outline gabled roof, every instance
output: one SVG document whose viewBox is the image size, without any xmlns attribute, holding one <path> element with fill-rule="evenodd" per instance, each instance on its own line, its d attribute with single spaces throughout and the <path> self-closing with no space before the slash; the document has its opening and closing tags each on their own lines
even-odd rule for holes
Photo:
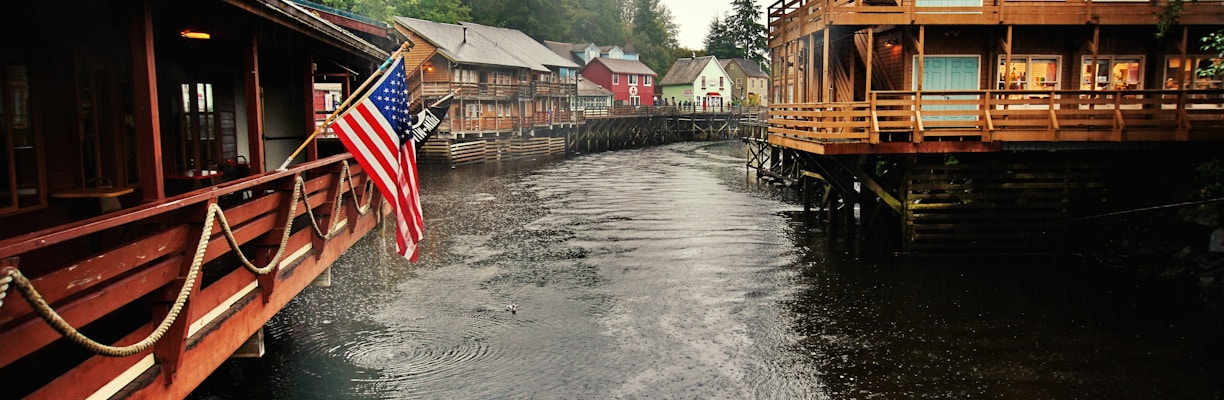
<svg viewBox="0 0 1224 400">
<path fill-rule="evenodd" d="M 394 21 L 437 47 L 440 54 L 457 63 L 527 68 L 539 72 L 548 72 L 546 65 L 577 69 L 577 65 L 561 58 L 519 31 L 468 23 L 460 25 L 441 23 L 406 17 L 395 17 Z"/>
<path fill-rule="evenodd" d="M 281 15 L 308 27 L 308 36 L 315 32 L 348 46 L 348 50 L 359 53 L 376 60 L 387 59 L 391 55 L 386 50 L 381 49 L 365 40 L 319 16 L 304 7 L 287 0 L 249 0 L 253 3 L 261 3 L 276 14 Z"/>
<path fill-rule="evenodd" d="M 614 93 L 607 89 L 597 84 L 586 79 L 578 79 L 577 92 L 579 96 L 587 97 L 604 96 L 609 97 L 614 96 Z"/>
<path fill-rule="evenodd" d="M 660 86 L 689 84 L 693 83 L 709 63 L 717 60 L 713 55 L 693 58 L 682 58 L 673 63 L 666 75 L 656 84 Z"/>
<path fill-rule="evenodd" d="M 604 46 L 598 46 L 599 51 L 602 53 L 608 53 L 610 52 L 614 49 L 618 49 L 619 47 L 620 46 L 612 45 L 606 45 Z M 622 52 L 623 54 L 623 49 Z"/>
<path fill-rule="evenodd" d="M 581 44 L 573 44 L 569 43 L 544 40 L 543 45 L 559 56 L 575 64 L 580 66 L 583 64 L 582 60 L 576 57 L 575 52 L 581 52 L 583 48 L 577 47 Z"/>
<path fill-rule="evenodd" d="M 462 26 L 467 27 L 478 32 L 496 43 L 500 49 L 507 52 L 512 56 L 526 62 L 535 62 L 546 66 L 577 69 L 579 65 L 565 58 L 561 57 L 519 30 L 488 26 L 467 22 L 459 22 Z"/>
<path fill-rule="evenodd" d="M 759 64 L 750 60 L 742 58 L 733 58 L 735 59 L 719 60 L 724 69 L 727 69 L 730 64 L 734 63 L 740 67 L 740 69 L 744 71 L 746 75 L 752 77 L 767 78 L 770 76 L 762 70 Z"/>
<path fill-rule="evenodd" d="M 635 60 L 613 59 L 600 57 L 592 60 L 588 65 L 588 67 L 597 63 L 603 64 L 611 71 L 615 73 L 630 74 L 653 75 L 657 76 L 657 73 L 652 70 L 642 62 Z"/>
</svg>

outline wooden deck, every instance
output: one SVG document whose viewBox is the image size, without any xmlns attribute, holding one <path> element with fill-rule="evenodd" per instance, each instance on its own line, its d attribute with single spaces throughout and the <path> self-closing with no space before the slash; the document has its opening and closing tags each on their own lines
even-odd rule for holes
<svg viewBox="0 0 1224 400">
<path fill-rule="evenodd" d="M 770 22 L 769 47 L 773 48 L 834 25 L 981 25 L 1150 25 L 1155 23 L 1155 18 L 1166 1 L 1151 2 L 1117 1 L 1014 1 L 1010 0 L 983 2 L 981 7 L 918 6 L 917 0 L 779 0 L 768 8 Z M 1186 1 L 1178 23 L 1185 25 L 1215 25 L 1224 20 L 1224 8 L 1216 1 Z"/>
<path fill-rule="evenodd" d="M 91 397 L 182 398 L 358 239 L 375 227 L 384 202 L 367 185 L 367 178 L 347 154 L 292 167 L 287 171 L 259 175 L 71 224 L 0 241 L 0 268 L 19 268 L 45 300 L 68 324 L 105 345 L 122 346 L 140 342 L 162 324 L 187 281 L 196 281 L 177 317 L 156 344 L 127 356 L 104 356 L 67 341 L 41 317 L 16 289 L 10 290 L 0 310 L 0 367 L 6 370 L 7 396 L 54 399 Z M 239 246 L 256 267 L 271 266 L 271 273 L 259 274 L 242 267 L 217 218 L 209 230 L 204 228 L 211 208 L 218 205 L 233 233 L 234 246 Z M 194 276 L 189 272 L 200 245 L 201 271 Z M 311 226 L 312 219 L 333 236 L 325 240 Z"/>
<path fill-rule="evenodd" d="M 1181 90 L 1073 91 L 882 91 L 872 92 L 867 102 L 786 104 L 771 106 L 769 112 L 769 140 L 772 144 L 819 154 L 839 154 L 998 151 L 1000 142 L 1108 142 L 1224 140 L 1224 90 Z"/>
</svg>

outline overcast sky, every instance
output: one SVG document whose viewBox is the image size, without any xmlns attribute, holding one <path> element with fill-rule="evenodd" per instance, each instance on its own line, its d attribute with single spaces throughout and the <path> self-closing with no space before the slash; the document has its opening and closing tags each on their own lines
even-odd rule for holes
<svg viewBox="0 0 1224 400">
<path fill-rule="evenodd" d="M 700 49 L 704 47 L 703 42 L 708 33 L 708 27 L 713 19 L 731 11 L 731 0 L 659 0 L 664 5 L 670 10 L 679 29 L 678 40 L 682 47 L 693 49 Z M 770 6 L 778 0 L 756 0 L 761 14 L 760 24 L 765 24 L 765 14 Z"/>
</svg>

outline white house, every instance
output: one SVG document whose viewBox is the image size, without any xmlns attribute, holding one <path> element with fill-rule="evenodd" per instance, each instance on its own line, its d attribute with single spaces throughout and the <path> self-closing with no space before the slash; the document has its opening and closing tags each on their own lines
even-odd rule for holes
<svg viewBox="0 0 1224 400">
<path fill-rule="evenodd" d="M 731 105 L 731 99 L 733 83 L 731 78 L 715 57 L 710 56 L 681 59 L 677 60 L 658 84 L 662 87 L 663 99 L 667 104 L 690 104 L 704 110 L 717 109 Z"/>
</svg>

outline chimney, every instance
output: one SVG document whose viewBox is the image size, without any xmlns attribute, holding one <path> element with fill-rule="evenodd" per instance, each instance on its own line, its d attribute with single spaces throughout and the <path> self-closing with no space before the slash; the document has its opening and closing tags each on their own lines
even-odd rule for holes
<svg viewBox="0 0 1224 400">
<path fill-rule="evenodd" d="M 466 43 L 466 39 L 468 27 L 463 27 L 463 43 Z"/>
<path fill-rule="evenodd" d="M 691 59 L 695 59 L 695 51 L 692 51 L 691 54 Z"/>
</svg>

